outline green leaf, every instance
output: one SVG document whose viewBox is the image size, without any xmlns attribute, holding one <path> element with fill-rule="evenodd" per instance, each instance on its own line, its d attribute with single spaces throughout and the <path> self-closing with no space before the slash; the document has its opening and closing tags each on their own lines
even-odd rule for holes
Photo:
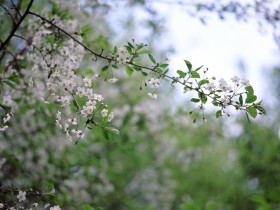
<svg viewBox="0 0 280 210">
<path fill-rule="evenodd" d="M 192 65 L 188 60 L 184 60 L 184 61 L 188 68 L 188 69 L 190 73 L 192 69 Z"/>
<path fill-rule="evenodd" d="M 149 50 L 140 50 L 136 53 L 141 54 L 150 54 L 153 53 Z"/>
<path fill-rule="evenodd" d="M 199 71 L 203 66 L 203 65 L 199 67 L 194 70 L 195 71 Z"/>
<path fill-rule="evenodd" d="M 192 98 L 191 101 L 196 103 L 200 102 L 200 99 L 196 98 Z"/>
<path fill-rule="evenodd" d="M 162 75 L 166 75 L 168 73 L 169 69 L 165 70 L 162 74 Z"/>
<path fill-rule="evenodd" d="M 142 43 L 138 45 L 137 44 L 136 51 L 138 51 L 144 47 L 146 46 Z"/>
<path fill-rule="evenodd" d="M 187 73 L 184 72 L 180 70 L 177 70 L 177 72 L 180 78 L 185 78 L 187 74 Z"/>
<path fill-rule="evenodd" d="M 164 68 L 168 67 L 169 64 L 160 64 L 159 67 Z"/>
<path fill-rule="evenodd" d="M 133 69 L 136 71 L 141 71 L 141 68 L 137 66 L 133 66 Z"/>
<path fill-rule="evenodd" d="M 248 95 L 254 95 L 254 90 L 252 86 L 249 86 L 245 87 L 245 88 L 248 93 Z"/>
<path fill-rule="evenodd" d="M 208 203 L 206 206 L 206 209 L 204 210 L 215 210 L 220 209 L 220 205 L 216 203 L 210 202 L 212 203 Z"/>
<path fill-rule="evenodd" d="M 9 76 L 8 79 L 13 82 L 17 84 L 20 84 L 20 81 L 18 75 L 14 74 L 13 74 Z"/>
<path fill-rule="evenodd" d="M 132 55 L 132 48 L 128 46 L 125 46 L 125 47 L 130 55 L 131 53 Z"/>
<path fill-rule="evenodd" d="M 11 107 L 9 106 L 4 105 L 0 103 L 0 107 L 3 109 L 7 112 L 11 112 Z"/>
<path fill-rule="evenodd" d="M 213 99 L 212 103 L 214 106 L 218 106 L 219 104 L 219 102 L 214 100 Z"/>
<path fill-rule="evenodd" d="M 148 73 L 141 71 L 143 72 L 141 72 L 143 76 L 148 76 Z"/>
<path fill-rule="evenodd" d="M 106 129 L 118 135 L 119 135 L 120 131 L 119 133 L 119 130 L 113 127 L 107 127 Z"/>
<path fill-rule="evenodd" d="M 257 109 L 254 107 L 249 107 L 246 109 L 250 116 L 254 118 L 257 116 Z"/>
<path fill-rule="evenodd" d="M 257 100 L 257 96 L 253 95 L 249 95 L 248 93 L 246 100 L 244 101 L 247 103 L 252 103 L 256 101 Z"/>
<path fill-rule="evenodd" d="M 105 65 L 107 66 L 102 67 L 101 71 L 103 72 L 108 70 L 109 66 L 110 65 Z"/>
<path fill-rule="evenodd" d="M 249 116 L 247 112 L 244 113 L 246 113 L 246 117 L 249 123 L 251 123 L 250 120 Z"/>
<path fill-rule="evenodd" d="M 82 206 L 83 210 L 93 210 L 93 209 L 90 205 L 86 204 L 83 204 Z"/>
<path fill-rule="evenodd" d="M 207 97 L 206 95 L 202 93 L 198 93 L 199 98 L 204 105 L 206 103 L 208 98 Z"/>
<path fill-rule="evenodd" d="M 56 204 L 60 206 L 63 206 L 63 200 L 57 197 L 53 197 L 55 198 L 53 199 Z"/>
<path fill-rule="evenodd" d="M 216 112 L 215 116 L 216 114 L 216 118 L 218 118 L 222 116 L 221 114 L 222 112 L 223 111 L 220 110 L 216 111 Z"/>
<path fill-rule="evenodd" d="M 200 80 L 198 83 L 198 85 L 199 87 L 205 84 L 209 83 L 209 80 L 203 79 L 204 80 Z"/>
<path fill-rule="evenodd" d="M 200 74 L 195 71 L 192 71 L 191 74 L 191 78 L 200 78 Z"/>
<path fill-rule="evenodd" d="M 104 129 L 102 129 L 102 133 L 104 138 L 107 140 L 111 140 L 111 137 L 108 130 Z"/>
<path fill-rule="evenodd" d="M 94 71 L 91 69 L 86 69 L 85 72 L 86 75 L 94 75 Z"/>
<path fill-rule="evenodd" d="M 266 115 L 266 112 L 265 108 L 259 105 L 256 107 L 262 114 Z"/>
<path fill-rule="evenodd" d="M 240 105 L 243 105 L 243 97 L 241 93 L 239 96 L 239 101 Z"/>
<path fill-rule="evenodd" d="M 54 186 L 52 182 L 48 182 L 47 184 L 46 182 L 46 187 L 47 191 L 52 191 L 54 188 Z"/>
<path fill-rule="evenodd" d="M 116 55 L 118 54 L 118 50 L 116 46 L 114 48 L 114 53 L 113 51 L 114 55 Z"/>
<path fill-rule="evenodd" d="M 150 60 L 152 61 L 152 63 L 156 64 L 156 61 L 152 54 L 149 53 L 148 55 Z"/>
<path fill-rule="evenodd" d="M 133 49 L 134 49 L 134 46 L 129 42 L 127 42 L 129 47 Z"/>
<path fill-rule="evenodd" d="M 84 26 L 83 26 L 81 30 L 81 33 L 84 35 L 86 35 L 92 31 L 92 26 L 88 24 Z"/>
<path fill-rule="evenodd" d="M 128 66 L 126 66 L 126 72 L 130 77 L 134 71 L 132 67 Z"/>
<path fill-rule="evenodd" d="M 8 80 L 7 80 L 3 81 L 3 82 L 12 88 L 15 89 L 15 85 L 11 82 Z"/>
<path fill-rule="evenodd" d="M 116 69 L 118 69 L 118 66 L 116 64 L 112 64 L 111 66 Z"/>
</svg>

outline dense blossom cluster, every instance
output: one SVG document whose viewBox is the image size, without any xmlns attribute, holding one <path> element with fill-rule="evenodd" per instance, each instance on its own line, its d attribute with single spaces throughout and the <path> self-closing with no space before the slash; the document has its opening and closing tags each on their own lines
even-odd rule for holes
<svg viewBox="0 0 280 210">
<path fill-rule="evenodd" d="M 82 64 L 83 58 L 85 54 L 84 48 L 72 39 L 66 38 L 59 39 L 55 35 L 55 31 L 53 31 L 50 24 L 44 23 L 34 18 L 30 18 L 28 28 L 30 38 L 21 38 L 32 41 L 28 43 L 33 50 L 28 53 L 26 57 L 32 65 L 31 70 L 27 69 L 21 71 L 25 73 L 25 77 L 29 82 L 28 90 L 32 93 L 32 100 L 37 99 L 49 105 L 50 101 L 59 103 L 61 107 L 57 113 L 56 119 L 56 123 L 66 134 L 69 140 L 72 140 L 73 136 L 83 139 L 84 135 L 86 122 L 93 121 L 93 117 L 99 116 L 104 120 L 109 122 L 114 118 L 114 114 L 108 110 L 107 105 L 103 103 L 104 99 L 102 94 L 96 93 L 93 87 L 94 79 L 97 77 L 91 76 L 84 77 L 76 73 L 78 69 Z M 62 21 L 57 15 L 53 19 L 53 23 L 62 28 L 66 28 L 69 33 L 76 31 L 77 21 L 73 20 Z M 4 95 L 2 104 L 6 106 L 10 107 L 14 104 L 12 96 L 16 99 L 18 96 L 13 89 L 7 89 L 8 95 Z M 12 118 L 12 112 L 7 112 L 2 119 L 5 124 Z M 113 83 L 117 82 L 117 78 L 111 78 L 108 82 Z M 4 125 L 0 129 L 4 132 L 9 126 Z M 82 41 L 82 37 L 75 35 L 76 40 Z M 11 74 L 16 71 L 10 69 Z M 73 107 L 75 110 L 73 113 Z"/>
</svg>

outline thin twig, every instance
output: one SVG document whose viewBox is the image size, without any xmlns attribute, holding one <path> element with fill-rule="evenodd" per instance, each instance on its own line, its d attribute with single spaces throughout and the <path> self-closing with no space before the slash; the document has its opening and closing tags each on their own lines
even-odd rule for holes
<svg viewBox="0 0 280 210">
<path fill-rule="evenodd" d="M 12 38 L 22 22 L 27 15 L 34 1 L 35 0 L 30 0 L 30 2 L 25 12 L 15 26 L 8 37 L 3 43 L 0 47 L 0 53 L 9 42 L 11 38 Z"/>
</svg>

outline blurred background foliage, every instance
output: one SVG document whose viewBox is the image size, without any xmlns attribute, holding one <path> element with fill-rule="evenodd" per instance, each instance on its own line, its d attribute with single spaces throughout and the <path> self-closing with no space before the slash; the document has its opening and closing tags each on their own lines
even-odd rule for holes
<svg viewBox="0 0 280 210">
<path fill-rule="evenodd" d="M 193 124 L 188 112 L 193 108 L 186 102 L 183 108 L 172 104 L 172 88 L 167 84 L 162 89 L 159 101 L 152 101 L 147 98 L 145 90 L 140 91 L 141 81 L 137 75 L 128 76 L 120 72 L 112 72 L 120 78 L 117 85 L 111 85 L 102 79 L 96 82 L 96 91 L 105 94 L 109 104 L 113 104 L 116 117 L 113 123 L 121 130 L 119 135 L 108 133 L 98 128 L 93 128 L 84 139 L 76 145 L 67 141 L 54 125 L 55 117 L 50 113 L 55 113 L 57 108 L 55 104 L 46 105 L 38 102 L 31 104 L 21 104 L 8 132 L 0 134 L 0 186 L 18 188 L 23 190 L 31 188 L 47 192 L 55 189 L 56 194 L 33 198 L 27 197 L 27 202 L 42 201 L 60 205 L 64 209 L 101 209 L 124 210 L 128 209 L 167 210 L 171 209 L 188 210 L 239 210 L 243 209 L 270 210 L 280 209 L 280 163 L 279 118 L 279 68 L 275 68 L 273 75 L 267 78 L 268 82 L 273 81 L 269 91 L 275 92 L 275 105 L 268 109 L 270 114 L 250 124 L 244 120 L 236 119 L 226 122 L 212 118 L 210 113 L 205 124 Z M 139 23 L 132 17 L 137 15 L 137 9 L 145 7 L 145 1 L 127 1 L 130 5 L 115 7 L 121 12 L 129 10 L 127 19 L 123 19 L 123 26 L 116 31 L 116 25 L 112 25 L 109 14 L 114 4 L 96 1 L 89 1 L 90 5 L 85 1 L 78 3 L 86 8 L 83 13 L 74 9 L 76 4 L 66 1 L 37 1 L 32 9 L 38 12 L 49 6 L 52 15 L 57 14 L 64 18 L 73 17 L 78 19 L 85 43 L 92 48 L 109 52 L 113 50 L 112 40 L 120 43 L 133 37 L 133 28 L 137 28 Z M 163 55 L 169 48 L 157 50 L 155 37 L 160 36 L 165 37 L 154 13 L 152 18 L 146 18 L 146 31 L 150 48 L 154 49 L 155 55 L 164 59 Z M 93 62 L 89 56 L 79 70 L 83 72 L 87 69 L 97 72 L 101 65 Z M 5 20 L 1 27 L 1 37 L 8 35 L 4 32 L 12 24 Z M 0 201 L 14 202 L 6 193 L 0 192 Z M 240 129 L 235 136 L 225 135 L 227 129 L 235 131 L 235 127 Z M 9 47 L 19 49 L 21 45 L 14 40 Z M 28 1 L 22 1 L 23 8 Z M 2 11 L 1 18 L 7 18 Z M 65 8 L 58 6 L 66 4 Z M 25 31 L 24 25 L 20 30 Z"/>
</svg>

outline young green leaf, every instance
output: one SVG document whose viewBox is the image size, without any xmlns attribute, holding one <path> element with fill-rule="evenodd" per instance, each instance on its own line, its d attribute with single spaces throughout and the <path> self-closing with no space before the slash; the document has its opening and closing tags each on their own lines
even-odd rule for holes
<svg viewBox="0 0 280 210">
<path fill-rule="evenodd" d="M 188 68 L 188 69 L 190 73 L 192 69 L 192 65 L 188 60 L 184 60 L 184 61 Z"/>
<path fill-rule="evenodd" d="M 148 54 L 153 53 L 149 50 L 140 50 L 136 53 L 141 54 Z"/>
<path fill-rule="evenodd" d="M 248 95 L 254 95 L 254 90 L 252 86 L 249 86 L 245 87 L 245 88 L 248 93 Z"/>
<path fill-rule="evenodd" d="M 199 67 L 194 70 L 195 71 L 199 71 L 203 66 L 203 65 Z"/>
<path fill-rule="evenodd" d="M 126 66 L 126 72 L 130 77 L 134 71 L 132 67 L 128 66 Z"/>
<path fill-rule="evenodd" d="M 241 93 L 239 96 L 239 101 L 240 105 L 243 105 L 243 97 Z"/>
<path fill-rule="evenodd" d="M 148 76 L 148 73 L 141 71 L 143 72 L 141 72 L 143 76 Z"/>
<path fill-rule="evenodd" d="M 209 83 L 209 80 L 203 79 L 204 80 L 200 80 L 198 83 L 199 88 L 200 87 L 205 84 Z"/>
<path fill-rule="evenodd" d="M 246 109 L 250 116 L 254 118 L 257 116 L 257 109 L 254 107 L 249 107 Z"/>
<path fill-rule="evenodd" d="M 187 73 L 184 72 L 180 70 L 177 70 L 177 72 L 180 78 L 185 78 L 187 74 Z"/>
<path fill-rule="evenodd" d="M 200 78 L 199 72 L 198 74 L 196 71 L 192 71 L 191 74 L 191 78 Z"/>
<path fill-rule="evenodd" d="M 198 96 L 202 103 L 205 104 L 206 103 L 208 98 L 207 97 L 205 94 L 201 93 L 199 93 Z"/>
<path fill-rule="evenodd" d="M 159 67 L 164 68 L 168 67 L 169 64 L 160 64 Z"/>
<path fill-rule="evenodd" d="M 262 114 L 266 115 L 266 112 L 265 108 L 259 105 L 256 107 Z"/>
<path fill-rule="evenodd" d="M 216 111 L 216 115 L 215 113 L 216 117 L 217 118 L 221 117 L 221 110 Z"/>
<path fill-rule="evenodd" d="M 101 71 L 103 72 L 108 70 L 109 66 L 110 65 L 105 65 L 107 66 L 102 67 Z"/>
<path fill-rule="evenodd" d="M 152 63 L 156 64 L 156 61 L 152 54 L 149 53 L 148 55 L 150 60 L 152 61 Z"/>
<path fill-rule="evenodd" d="M 196 98 L 192 98 L 191 101 L 196 103 L 200 102 L 200 99 Z"/>
<path fill-rule="evenodd" d="M 248 93 L 246 100 L 244 101 L 247 103 L 252 103 L 256 101 L 257 100 L 257 96 L 253 95 L 249 95 Z"/>
</svg>

